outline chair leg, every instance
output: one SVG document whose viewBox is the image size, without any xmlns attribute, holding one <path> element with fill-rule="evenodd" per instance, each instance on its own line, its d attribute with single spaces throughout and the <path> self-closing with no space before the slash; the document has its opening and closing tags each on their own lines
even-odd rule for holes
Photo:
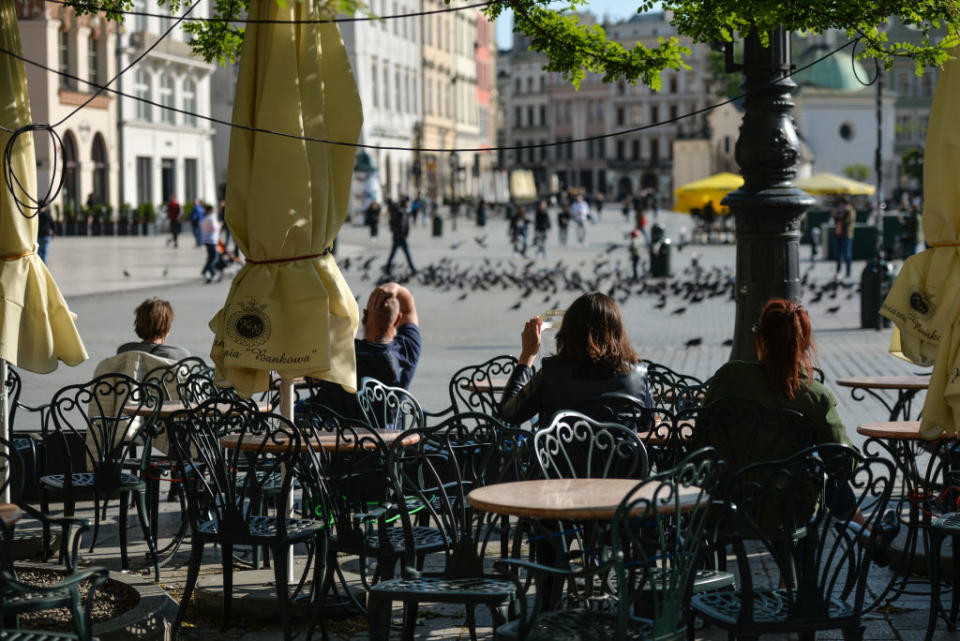
<svg viewBox="0 0 960 641">
<path fill-rule="evenodd" d="M 42 559 L 45 563 L 49 559 L 50 553 L 50 524 L 46 521 L 42 521 L 42 547 L 41 549 Z M 45 514 L 49 514 L 49 497 L 47 492 L 41 489 L 40 494 L 40 510 Z"/>
<path fill-rule="evenodd" d="M 185 585 L 177 615 L 175 619 L 172 631 L 172 640 L 178 639 L 180 629 L 194 589 L 199 575 L 203 552 L 203 544 L 195 540 L 191 540 L 191 554 L 188 567 L 188 572 Z"/>
<path fill-rule="evenodd" d="M 88 553 L 93 553 L 98 538 L 101 519 L 100 502 L 100 497 L 98 493 L 94 493 L 94 525 L 91 543 Z M 72 496 L 70 497 L 71 511 L 74 503 Z M 67 504 L 65 500 L 65 516 L 67 512 L 66 506 Z"/>
<path fill-rule="evenodd" d="M 845 628 L 842 631 L 844 641 L 863 641 L 865 626 L 853 626 L 855 627 Z"/>
<path fill-rule="evenodd" d="M 121 492 L 119 498 L 119 540 L 121 555 L 121 567 L 124 572 L 129 571 L 128 540 L 128 534 L 127 530 L 129 509 L 129 497 L 127 492 Z"/>
<path fill-rule="evenodd" d="M 154 478 L 148 477 L 146 480 L 146 489 L 147 503 L 149 507 L 149 521 L 152 531 L 157 539 L 159 536 L 159 495 L 160 489 L 159 474 L 159 470 L 151 470 L 150 475 Z"/>
<path fill-rule="evenodd" d="M 929 566 L 928 571 L 930 586 L 930 609 L 925 640 L 931 641 L 935 632 L 938 616 L 942 610 L 942 605 L 940 595 L 940 581 L 941 547 L 944 539 L 943 532 L 937 528 L 932 527 L 928 530 L 930 546 L 927 552 Z"/>
<path fill-rule="evenodd" d="M 289 611 L 289 590 L 287 573 L 288 561 L 286 552 L 289 544 L 285 544 L 271 547 L 271 553 L 274 558 L 273 563 L 277 592 L 278 610 L 279 618 L 284 627 L 284 641 L 291 641 L 292 635 L 290 616 Z"/>
<path fill-rule="evenodd" d="M 222 629 L 226 630 L 229 626 L 231 616 L 232 604 L 233 570 L 233 543 L 221 542 L 221 557 L 223 588 L 223 608 Z"/>
<path fill-rule="evenodd" d="M 414 601 L 404 602 L 403 628 L 402 641 L 414 641 L 415 637 L 418 609 L 418 602 Z"/>
<path fill-rule="evenodd" d="M 369 641 L 389 641 L 390 621 L 390 616 L 392 608 L 392 601 L 382 596 L 376 592 L 370 591 L 368 598 L 368 627 Z"/>
<path fill-rule="evenodd" d="M 471 641 L 478 641 L 477 638 L 476 623 L 475 608 L 474 604 L 465 604 L 466 620 L 467 623 Z"/>
<path fill-rule="evenodd" d="M 146 503 L 147 499 L 145 495 L 144 491 L 136 491 L 135 494 L 138 516 L 141 523 L 141 527 L 144 538 L 148 546 L 149 554 L 153 561 L 156 582 L 160 582 L 159 558 L 155 536 L 155 525 L 156 521 L 151 521 L 146 518 L 147 507 Z"/>
<path fill-rule="evenodd" d="M 960 610 L 960 536 L 954 535 L 952 538 L 952 566 L 953 570 L 952 579 L 952 591 L 950 616 L 948 622 L 948 629 L 952 631 L 955 630 L 958 616 L 958 610 Z"/>
</svg>

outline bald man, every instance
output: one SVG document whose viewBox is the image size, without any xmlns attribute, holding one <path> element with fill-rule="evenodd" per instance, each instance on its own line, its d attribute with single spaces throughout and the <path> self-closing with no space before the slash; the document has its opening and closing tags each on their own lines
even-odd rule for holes
<svg viewBox="0 0 960 641">
<path fill-rule="evenodd" d="M 387 385 L 409 389 L 422 351 L 422 343 L 414 299 L 409 290 L 392 281 L 378 287 L 371 293 L 362 316 L 363 339 L 355 339 L 358 385 L 364 377 L 372 377 Z"/>
</svg>

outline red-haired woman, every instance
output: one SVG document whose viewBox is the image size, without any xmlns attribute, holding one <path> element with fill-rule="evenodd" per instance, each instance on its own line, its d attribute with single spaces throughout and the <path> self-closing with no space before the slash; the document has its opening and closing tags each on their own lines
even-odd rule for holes
<svg viewBox="0 0 960 641">
<path fill-rule="evenodd" d="M 534 374 L 532 367 L 540 349 L 542 321 L 536 317 L 528 320 L 522 333 L 522 348 L 518 363 L 505 388 L 501 401 L 501 415 L 507 422 L 520 423 L 539 414 L 541 425 L 546 425 L 556 411 L 578 408 L 608 392 L 622 392 L 638 398 L 647 408 L 653 405 L 645 366 L 638 365 L 639 358 L 629 342 L 619 308 L 609 296 L 595 292 L 582 295 L 567 309 L 556 337 L 557 354 L 543 359 L 541 369 Z"/>
<path fill-rule="evenodd" d="M 845 428 L 836 409 L 836 399 L 825 386 L 812 378 L 814 352 L 810 319 L 804 307 L 785 299 L 771 299 L 765 306 L 759 321 L 754 328 L 754 342 L 759 362 L 731 361 L 717 371 L 704 399 L 704 405 L 725 397 L 749 398 L 766 407 L 791 409 L 800 412 L 809 419 L 814 427 L 816 442 L 850 444 Z"/>
</svg>

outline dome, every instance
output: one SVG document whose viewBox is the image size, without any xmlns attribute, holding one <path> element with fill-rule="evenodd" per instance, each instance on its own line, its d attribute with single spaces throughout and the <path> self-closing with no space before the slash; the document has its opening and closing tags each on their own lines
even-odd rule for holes
<svg viewBox="0 0 960 641">
<path fill-rule="evenodd" d="M 792 79 L 801 87 L 805 87 L 843 91 L 859 91 L 865 87 L 858 78 L 862 80 L 867 80 L 871 77 L 859 62 L 855 60 L 846 50 L 842 50 L 792 75 Z M 794 63 L 799 68 L 812 63 L 829 53 L 830 49 L 822 45 L 807 48 Z"/>
</svg>

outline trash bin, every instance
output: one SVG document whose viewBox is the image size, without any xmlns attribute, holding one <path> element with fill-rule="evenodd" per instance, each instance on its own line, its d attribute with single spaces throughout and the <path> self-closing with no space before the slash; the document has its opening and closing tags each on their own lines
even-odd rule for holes
<svg viewBox="0 0 960 641">
<path fill-rule="evenodd" d="M 881 329 L 890 327 L 890 321 L 879 314 L 880 308 L 890 289 L 893 281 L 893 269 L 891 264 L 881 257 L 877 257 L 869 262 L 862 273 L 861 280 L 861 328 L 868 328 Z"/>
<path fill-rule="evenodd" d="M 443 219 L 438 215 L 434 215 L 432 221 L 432 237 L 441 237 L 443 233 Z"/>
<path fill-rule="evenodd" d="M 664 238 L 658 242 L 651 244 L 650 253 L 651 277 L 669 277 L 671 270 L 671 242 L 669 238 Z M 661 227 L 661 236 L 664 233 Z"/>
</svg>

